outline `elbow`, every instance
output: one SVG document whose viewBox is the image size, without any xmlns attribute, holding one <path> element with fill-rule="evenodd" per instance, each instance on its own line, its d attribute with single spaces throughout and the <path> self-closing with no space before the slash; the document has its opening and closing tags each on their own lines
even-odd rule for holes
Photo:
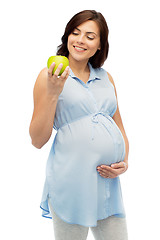
<svg viewBox="0 0 160 240">
<path fill-rule="evenodd" d="M 41 142 L 39 138 L 36 138 L 32 132 L 31 126 L 29 129 L 29 134 L 31 139 L 31 143 L 35 148 L 40 149 L 43 147 L 44 143 Z"/>
<path fill-rule="evenodd" d="M 42 144 L 38 142 L 32 140 L 32 144 L 35 148 L 40 149 L 42 148 L 44 144 Z"/>
<path fill-rule="evenodd" d="M 32 124 L 29 129 L 29 133 L 31 138 L 31 141 L 32 145 L 38 149 L 41 149 L 48 141 L 50 137 L 52 132 L 51 132 L 48 134 L 45 133 L 45 135 L 42 130 L 37 132 L 38 131 L 35 131 L 33 127 L 32 128 Z"/>
<path fill-rule="evenodd" d="M 40 141 L 39 142 L 37 138 L 37 140 L 30 135 L 31 139 L 31 143 L 35 148 L 40 149 L 42 148 L 44 144 L 43 145 Z"/>
<path fill-rule="evenodd" d="M 129 152 L 129 141 L 127 137 L 127 146 Z"/>
<path fill-rule="evenodd" d="M 129 141 L 127 137 L 126 136 L 125 145 L 127 153 L 128 155 L 129 153 Z"/>
<path fill-rule="evenodd" d="M 31 135 L 31 142 L 34 147 L 38 149 L 40 149 L 45 145 L 47 141 L 44 141 L 44 139 L 32 137 Z"/>
<path fill-rule="evenodd" d="M 30 134 L 31 139 L 31 143 L 35 148 L 40 149 L 44 146 L 46 142 L 42 141 L 42 139 L 38 137 L 33 136 Z"/>
</svg>

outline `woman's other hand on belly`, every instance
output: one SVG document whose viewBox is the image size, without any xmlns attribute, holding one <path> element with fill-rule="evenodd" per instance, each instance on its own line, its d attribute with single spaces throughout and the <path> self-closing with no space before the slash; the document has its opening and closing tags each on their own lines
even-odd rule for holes
<svg viewBox="0 0 160 240">
<path fill-rule="evenodd" d="M 126 172 L 126 171 L 128 168 L 128 163 L 127 163 L 123 161 L 121 161 L 121 162 L 110 165 L 112 166 L 105 165 L 101 165 L 97 167 L 97 171 L 99 172 L 100 176 L 104 177 L 105 178 L 115 178 L 119 176 L 121 174 L 125 172 Z"/>
</svg>

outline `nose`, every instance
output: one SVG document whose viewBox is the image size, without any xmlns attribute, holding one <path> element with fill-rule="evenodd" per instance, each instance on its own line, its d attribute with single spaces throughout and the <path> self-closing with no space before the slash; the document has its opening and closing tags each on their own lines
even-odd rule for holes
<svg viewBox="0 0 160 240">
<path fill-rule="evenodd" d="M 77 39 L 77 43 L 79 44 L 83 44 L 85 40 L 84 39 L 85 36 L 82 34 L 80 34 Z"/>
</svg>

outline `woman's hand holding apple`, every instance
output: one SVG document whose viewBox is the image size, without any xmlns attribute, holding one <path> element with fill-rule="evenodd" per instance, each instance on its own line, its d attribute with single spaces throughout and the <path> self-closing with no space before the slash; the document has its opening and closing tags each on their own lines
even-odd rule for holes
<svg viewBox="0 0 160 240">
<path fill-rule="evenodd" d="M 58 97 L 62 91 L 66 80 L 68 77 L 70 72 L 69 67 L 69 66 L 66 67 L 63 73 L 59 76 L 59 74 L 63 66 L 63 65 L 61 62 L 59 65 L 54 73 L 55 74 L 51 74 L 53 73 L 53 70 L 55 66 L 55 62 L 53 62 L 50 66 L 48 70 L 48 75 L 47 84 L 48 94 L 54 96 L 58 98 Z"/>
</svg>

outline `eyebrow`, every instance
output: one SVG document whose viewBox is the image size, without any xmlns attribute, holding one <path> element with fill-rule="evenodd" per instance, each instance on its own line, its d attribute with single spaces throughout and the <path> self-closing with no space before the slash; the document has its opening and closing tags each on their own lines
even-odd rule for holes
<svg viewBox="0 0 160 240">
<path fill-rule="evenodd" d="M 96 36 L 98 35 L 94 32 L 85 32 L 88 34 L 95 34 Z M 81 32 L 81 30 L 80 29 L 76 27 L 75 29 Z"/>
</svg>

